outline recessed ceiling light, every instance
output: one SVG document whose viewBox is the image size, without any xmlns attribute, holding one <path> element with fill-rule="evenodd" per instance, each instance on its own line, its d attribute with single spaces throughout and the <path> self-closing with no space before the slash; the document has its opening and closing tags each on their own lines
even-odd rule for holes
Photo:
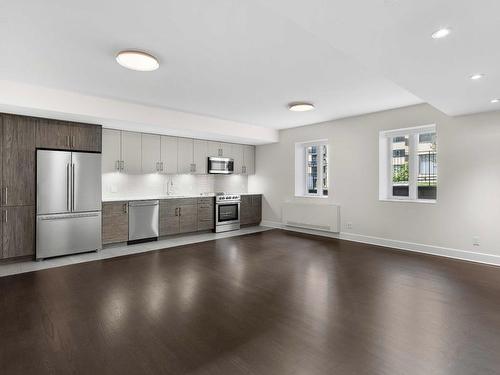
<svg viewBox="0 0 500 375">
<path fill-rule="evenodd" d="M 448 28 L 442 28 L 433 33 L 432 36 L 433 39 L 439 39 L 443 38 L 447 36 L 451 33 L 451 30 Z"/>
<path fill-rule="evenodd" d="M 496 99 L 492 99 L 491 102 L 493 104 L 500 103 L 500 98 L 494 98 Z"/>
<path fill-rule="evenodd" d="M 293 103 L 290 103 L 288 106 L 289 110 L 292 111 L 297 112 L 301 112 L 310 111 L 315 109 L 315 107 L 312 103 L 302 102 L 297 102 Z"/>
<path fill-rule="evenodd" d="M 481 73 L 476 73 L 478 74 L 474 74 L 470 76 L 470 79 L 473 80 L 478 80 L 484 77 L 485 75 Z"/>
<path fill-rule="evenodd" d="M 134 50 L 126 50 L 118 53 L 116 57 L 116 61 L 122 66 L 129 69 L 139 71 L 153 71 L 159 68 L 159 63 L 157 59 L 153 56 L 145 52 Z"/>
</svg>

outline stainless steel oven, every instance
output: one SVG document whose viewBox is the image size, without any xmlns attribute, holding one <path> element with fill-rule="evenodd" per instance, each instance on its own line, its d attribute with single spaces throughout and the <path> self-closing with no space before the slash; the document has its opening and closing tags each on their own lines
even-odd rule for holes
<svg viewBox="0 0 500 375">
<path fill-rule="evenodd" d="M 240 228 L 240 203 L 241 199 L 239 195 L 229 194 L 217 194 L 216 197 L 215 222 L 215 232 L 223 232 L 232 230 L 236 230 Z"/>
<path fill-rule="evenodd" d="M 234 171 L 234 161 L 232 158 L 216 157 L 208 157 L 208 174 L 232 174 Z"/>
</svg>

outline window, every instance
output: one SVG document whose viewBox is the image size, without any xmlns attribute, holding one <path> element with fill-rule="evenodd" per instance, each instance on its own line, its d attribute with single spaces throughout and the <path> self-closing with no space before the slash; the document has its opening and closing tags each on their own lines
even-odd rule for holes
<svg viewBox="0 0 500 375">
<path fill-rule="evenodd" d="M 434 201 L 437 197 L 437 139 L 435 125 L 395 130 L 380 133 L 380 175 L 379 196 L 381 200 L 394 199 L 416 201 Z"/>
<path fill-rule="evenodd" d="M 328 175 L 328 146 L 325 140 L 319 141 L 301 143 L 297 143 L 295 149 L 295 195 L 300 196 L 327 197 L 329 184 Z"/>
</svg>

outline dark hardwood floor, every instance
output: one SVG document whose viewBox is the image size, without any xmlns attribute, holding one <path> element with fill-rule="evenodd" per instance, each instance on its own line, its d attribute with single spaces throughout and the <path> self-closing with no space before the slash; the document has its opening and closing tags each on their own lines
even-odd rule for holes
<svg viewBox="0 0 500 375">
<path fill-rule="evenodd" d="M 265 232 L 151 252 L 0 278 L 0 374 L 232 374 L 274 374 L 295 375 L 334 374 L 475 375 L 500 373 L 500 269 L 493 267 L 404 252 L 350 242 L 274 230 Z"/>
</svg>

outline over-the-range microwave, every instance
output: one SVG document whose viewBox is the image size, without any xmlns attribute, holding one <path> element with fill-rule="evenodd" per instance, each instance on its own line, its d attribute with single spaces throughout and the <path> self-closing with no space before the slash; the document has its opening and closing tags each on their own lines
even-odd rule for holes
<svg viewBox="0 0 500 375">
<path fill-rule="evenodd" d="M 234 161 L 232 158 L 216 157 L 208 157 L 208 174 L 232 174 L 234 171 Z"/>
</svg>

